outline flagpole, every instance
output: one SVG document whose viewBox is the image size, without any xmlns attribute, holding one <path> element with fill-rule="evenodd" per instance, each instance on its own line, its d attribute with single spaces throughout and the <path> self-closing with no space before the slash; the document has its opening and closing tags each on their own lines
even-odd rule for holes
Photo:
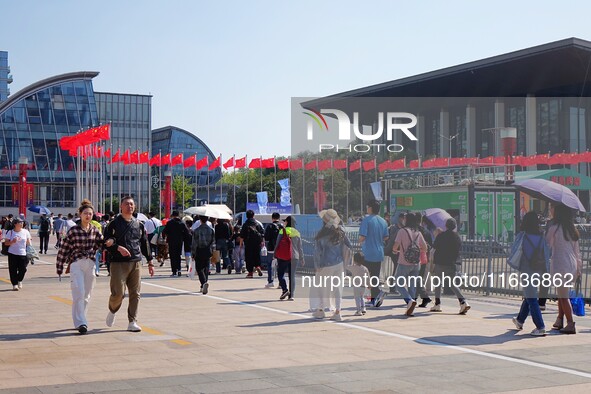
<svg viewBox="0 0 591 394">
<path fill-rule="evenodd" d="M 122 190 L 121 170 L 122 163 L 119 159 L 118 164 L 118 198 L 119 204 L 121 204 Z M 119 148 L 118 151 L 120 152 L 121 147 L 119 144 Z"/>
<path fill-rule="evenodd" d="M 233 164 L 233 208 L 233 214 L 236 214 L 236 172 L 235 169 L 236 171 L 235 163 L 236 165 L 235 159 L 235 155 L 234 153 L 232 162 Z"/>
<path fill-rule="evenodd" d="M 345 167 L 346 175 L 346 213 L 347 221 L 348 223 L 349 213 L 349 179 L 348 175 L 349 171 L 348 158 L 346 158 L 346 169 Z"/>
<path fill-rule="evenodd" d="M 318 159 L 315 159 L 316 171 L 316 178 L 317 182 L 316 186 L 317 200 L 317 212 L 319 212 L 322 210 L 321 203 L 322 202 L 321 200 L 319 184 L 319 176 L 318 163 Z"/>
<path fill-rule="evenodd" d="M 264 191 L 263 190 L 263 182 L 262 165 L 262 156 L 260 156 L 260 164 L 259 162 L 260 168 L 260 192 Z"/>
<path fill-rule="evenodd" d="M 195 162 L 194 166 L 195 174 L 195 206 L 197 206 L 198 197 L 199 181 L 199 176 L 198 171 L 196 167 L 197 161 L 197 155 L 198 153 L 196 151 L 195 156 Z"/>
<path fill-rule="evenodd" d="M 361 158 L 359 159 L 360 161 L 360 216 L 363 217 L 363 184 L 362 180 L 363 166 L 363 162 Z"/>
<path fill-rule="evenodd" d="M 182 168 L 182 207 L 184 213 L 185 207 L 185 168 L 184 163 L 183 161 Z M 184 160 L 184 157 L 183 158 Z"/>
<path fill-rule="evenodd" d="M 159 196 L 158 194 L 159 208 L 159 219 L 162 219 L 162 202 L 163 204 L 162 197 L 162 178 L 161 180 L 162 174 L 161 169 L 162 163 L 161 150 L 159 150 L 159 152 L 158 157 L 160 162 L 158 167 L 159 169 L 159 185 L 158 190 Z"/>
<path fill-rule="evenodd" d="M 245 206 L 245 212 L 248 208 L 248 187 L 249 183 L 248 180 L 249 176 L 249 172 L 248 159 L 246 154 L 245 156 L 245 160 L 246 178 L 246 187 Z"/>
<path fill-rule="evenodd" d="M 375 177 L 375 182 L 377 182 L 378 178 L 378 171 L 377 164 L 377 160 L 374 156 L 374 161 Z"/>
<path fill-rule="evenodd" d="M 331 208 L 334 209 L 334 174 L 335 176 L 334 169 L 333 160 L 331 157 Z"/>
<path fill-rule="evenodd" d="M 303 206 L 302 214 L 305 214 L 305 164 L 303 158 L 299 160 L 302 160 L 302 175 L 303 180 L 302 195 L 302 208 Z"/>
<path fill-rule="evenodd" d="M 111 141 L 109 150 L 110 152 L 110 207 L 109 211 L 113 212 L 113 165 L 112 158 L 114 154 L 113 153 L 113 145 Z"/>
<path fill-rule="evenodd" d="M 219 161 L 220 175 L 221 173 L 220 180 L 220 202 L 218 203 L 222 204 L 223 202 L 223 184 L 222 180 L 223 176 L 222 165 L 222 154 L 220 153 L 219 157 Z"/>
<path fill-rule="evenodd" d="M 276 160 L 276 156 L 273 157 L 274 163 L 274 191 L 275 195 L 274 202 L 277 203 L 277 177 Z"/>
</svg>

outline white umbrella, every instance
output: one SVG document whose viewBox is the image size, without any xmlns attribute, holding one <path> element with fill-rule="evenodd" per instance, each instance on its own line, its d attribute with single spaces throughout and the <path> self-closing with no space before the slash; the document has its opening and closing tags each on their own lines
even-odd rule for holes
<svg viewBox="0 0 591 394">
<path fill-rule="evenodd" d="M 147 222 L 149 219 L 142 213 L 137 213 L 137 219 L 142 222 Z"/>
<path fill-rule="evenodd" d="M 195 206 L 193 207 L 188 208 L 183 211 L 184 213 L 190 215 L 194 215 L 198 214 L 198 210 L 200 207 Z"/>
<path fill-rule="evenodd" d="M 210 217 L 220 219 L 232 220 L 232 216 L 228 213 L 223 210 L 219 209 L 210 206 L 204 205 L 206 206 L 195 207 L 195 213 L 193 213 L 197 215 Z"/>
<path fill-rule="evenodd" d="M 214 208 L 225 212 L 231 215 L 233 214 L 233 212 L 227 205 L 223 204 L 205 204 L 205 206 Z"/>
<path fill-rule="evenodd" d="M 587 211 L 579 199 L 571 190 L 564 186 L 552 181 L 543 179 L 529 179 L 527 180 L 519 181 L 514 184 L 518 189 L 536 198 L 556 203 L 560 203 L 572 209 L 583 212 Z"/>
<path fill-rule="evenodd" d="M 448 212 L 440 208 L 431 208 L 424 211 L 424 216 L 432 222 L 435 227 L 445 231 L 446 228 L 446 221 L 452 217 Z"/>
</svg>

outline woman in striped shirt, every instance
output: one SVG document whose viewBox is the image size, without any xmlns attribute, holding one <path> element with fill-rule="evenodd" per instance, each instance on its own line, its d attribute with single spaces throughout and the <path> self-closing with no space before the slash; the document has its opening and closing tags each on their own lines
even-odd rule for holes
<svg viewBox="0 0 591 394">
<path fill-rule="evenodd" d="M 94 208 L 89 200 L 84 199 L 78 210 L 81 219 L 79 223 L 70 229 L 63 241 L 58 253 L 56 263 L 57 274 L 61 276 L 65 265 L 66 273 L 70 273 L 73 304 L 72 305 L 72 314 L 74 325 L 80 334 L 86 334 L 88 327 L 86 314 L 92 291 L 96 281 L 94 257 L 98 249 L 103 245 L 104 239 L 102 233 L 91 222 L 94 212 Z"/>
</svg>

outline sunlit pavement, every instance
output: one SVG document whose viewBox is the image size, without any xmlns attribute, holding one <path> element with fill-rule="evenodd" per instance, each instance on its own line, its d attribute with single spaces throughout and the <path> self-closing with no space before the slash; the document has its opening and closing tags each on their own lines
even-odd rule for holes
<svg viewBox="0 0 591 394">
<path fill-rule="evenodd" d="M 516 331 L 511 321 L 518 311 L 520 300 L 482 297 L 467 295 L 472 308 L 466 316 L 459 316 L 457 300 L 444 298 L 442 313 L 430 313 L 427 309 L 417 308 L 414 317 L 405 318 L 403 300 L 387 297 L 381 309 L 370 308 L 365 316 L 356 318 L 352 291 L 346 291 L 342 323 L 313 320 L 308 310 L 308 299 L 295 297 L 295 301 L 279 301 L 280 289 L 264 289 L 267 275 L 246 280 L 242 274 L 211 275 L 208 296 L 198 295 L 199 283 L 186 277 L 171 278 L 169 264 L 157 269 L 155 277 L 149 278 L 145 268 L 138 323 L 144 328 L 141 333 L 127 332 L 126 299 L 112 329 L 105 326 L 109 290 L 109 277 L 98 277 L 89 309 L 89 333 L 83 336 L 72 328 L 69 277 L 58 280 L 54 269 L 56 250 L 52 249 L 36 265 L 30 266 L 21 291 L 13 291 L 8 281 L 7 257 L 0 258 L 0 391 L 13 393 L 142 392 L 227 392 L 238 391 L 269 392 L 285 391 L 294 392 L 494 392 L 515 391 L 556 392 L 558 386 L 570 385 L 564 390 L 587 393 L 591 391 L 591 325 L 586 317 L 576 318 L 578 334 L 569 336 L 552 333 L 542 338 L 530 337 L 533 324 L 529 319 L 522 331 Z M 556 304 L 550 303 L 544 317 L 548 330 L 556 318 Z"/>
</svg>

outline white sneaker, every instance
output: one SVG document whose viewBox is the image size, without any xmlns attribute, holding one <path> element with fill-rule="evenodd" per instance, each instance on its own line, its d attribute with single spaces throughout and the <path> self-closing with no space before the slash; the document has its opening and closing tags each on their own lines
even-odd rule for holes
<svg viewBox="0 0 591 394">
<path fill-rule="evenodd" d="M 330 317 L 330 321 L 331 320 L 339 322 L 343 320 L 342 319 L 340 312 L 334 312 L 334 314 Z"/>
<path fill-rule="evenodd" d="M 141 328 L 135 321 L 131 321 L 133 322 L 129 322 L 128 326 L 127 331 L 134 332 L 141 332 L 142 329 Z"/>
<path fill-rule="evenodd" d="M 537 329 L 532 330 L 530 334 L 532 336 L 545 336 L 546 334 L 546 333 L 545 329 L 541 329 L 535 328 Z"/>
<path fill-rule="evenodd" d="M 13 285 L 13 291 L 19 291 L 19 287 L 17 285 Z"/>
<path fill-rule="evenodd" d="M 523 328 L 523 323 L 519 322 L 516 317 L 513 317 L 512 320 L 517 330 L 522 330 Z"/>
<path fill-rule="evenodd" d="M 265 288 L 274 288 L 274 283 L 272 282 L 268 283 L 265 285 Z"/>
<path fill-rule="evenodd" d="M 106 318 L 106 324 L 108 327 L 112 327 L 114 323 L 115 319 L 115 314 L 109 311 L 109 312 Z"/>
<path fill-rule="evenodd" d="M 360 311 L 362 310 L 357 310 L 354 315 L 355 316 L 361 316 L 364 314 Z"/>
<path fill-rule="evenodd" d="M 22 282 L 18 282 L 18 288 L 21 289 L 23 288 Z"/>
<path fill-rule="evenodd" d="M 407 306 L 406 315 L 408 316 L 412 316 L 414 310 L 416 305 L 416 301 L 414 300 L 412 300 L 408 302 Z"/>
<path fill-rule="evenodd" d="M 464 315 L 468 312 L 467 311 L 472 307 L 466 302 L 465 302 L 461 304 L 460 305 L 460 309 L 459 314 Z"/>
<path fill-rule="evenodd" d="M 431 309 L 430 307 L 430 312 L 442 312 L 441 305 L 439 304 L 434 305 Z"/>
<path fill-rule="evenodd" d="M 317 319 L 321 319 L 325 318 L 325 312 L 321 309 L 317 309 L 319 310 L 314 311 L 312 315 L 313 317 Z"/>
</svg>

